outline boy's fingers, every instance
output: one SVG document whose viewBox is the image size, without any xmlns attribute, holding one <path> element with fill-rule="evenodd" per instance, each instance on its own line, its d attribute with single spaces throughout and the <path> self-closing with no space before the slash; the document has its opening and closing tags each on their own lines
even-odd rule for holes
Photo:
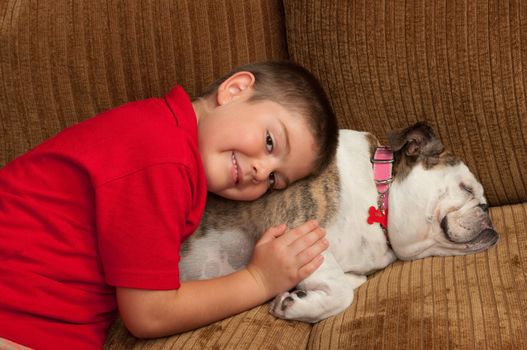
<svg viewBox="0 0 527 350">
<path fill-rule="evenodd" d="M 287 228 L 286 224 L 281 224 L 277 226 L 275 226 L 273 227 L 274 237 L 276 238 L 284 234 L 285 233 Z"/>
<path fill-rule="evenodd" d="M 298 239 L 310 232 L 314 230 L 318 227 L 318 222 L 314 220 L 310 220 L 289 231 L 280 238 L 283 242 L 285 245 L 289 245 L 296 241 Z"/>
<path fill-rule="evenodd" d="M 315 258 L 328 248 L 329 244 L 328 240 L 324 238 L 321 238 L 313 244 L 306 248 L 301 251 L 297 256 L 297 260 L 298 266 L 303 266 L 311 262 Z"/>
<path fill-rule="evenodd" d="M 265 243 L 273 240 L 282 235 L 283 235 L 286 230 L 286 226 L 285 224 L 281 224 L 281 225 L 271 227 L 263 234 L 258 243 Z"/>
<path fill-rule="evenodd" d="M 318 227 L 313 230 L 296 239 L 296 240 L 289 245 L 290 248 L 293 254 L 297 255 L 302 253 L 303 251 L 312 246 L 318 241 L 325 236 L 326 233 L 324 229 L 320 227 Z"/>
<path fill-rule="evenodd" d="M 302 280 L 306 278 L 313 273 L 316 269 L 320 267 L 324 260 L 323 256 L 322 255 L 318 255 L 308 263 L 303 266 L 298 270 L 299 278 Z"/>
</svg>

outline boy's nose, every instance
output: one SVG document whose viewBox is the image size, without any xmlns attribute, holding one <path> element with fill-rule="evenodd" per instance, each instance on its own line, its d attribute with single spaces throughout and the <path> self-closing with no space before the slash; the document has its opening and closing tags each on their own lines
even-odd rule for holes
<svg viewBox="0 0 527 350">
<path fill-rule="evenodd" d="M 252 172 L 254 182 L 257 183 L 264 181 L 267 181 L 270 173 L 271 173 L 270 168 L 271 167 L 266 164 L 260 161 L 259 163 L 255 162 L 252 166 L 253 174 Z"/>
</svg>

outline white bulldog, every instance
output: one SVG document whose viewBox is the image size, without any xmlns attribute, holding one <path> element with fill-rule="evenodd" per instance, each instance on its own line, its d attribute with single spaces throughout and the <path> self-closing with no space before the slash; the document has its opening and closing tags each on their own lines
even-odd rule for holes
<svg viewBox="0 0 527 350">
<path fill-rule="evenodd" d="M 326 229 L 330 244 L 321 267 L 299 284 L 295 290 L 278 295 L 270 305 L 270 312 L 279 318 L 315 322 L 341 312 L 352 303 L 354 289 L 366 281 L 366 276 L 390 264 L 397 259 L 410 260 L 433 256 L 461 255 L 479 252 L 493 246 L 498 240 L 488 213 L 488 205 L 481 185 L 463 162 L 446 151 L 431 127 L 424 123 L 418 123 L 411 127 L 390 134 L 390 146 L 393 151 L 393 179 L 387 193 L 389 200 L 386 231 L 372 217 L 372 208 L 378 209 L 380 201 L 371 161 L 379 144 L 377 139 L 369 133 L 347 130 L 340 131 L 336 161 L 320 176 L 295 183 L 286 190 L 273 192 L 254 202 L 235 202 L 211 196 L 200 228 L 183 246 L 180 273 L 183 280 L 211 278 L 237 271 L 248 263 L 255 243 L 266 228 L 285 222 L 291 228 L 311 218 L 317 219 Z"/>
</svg>

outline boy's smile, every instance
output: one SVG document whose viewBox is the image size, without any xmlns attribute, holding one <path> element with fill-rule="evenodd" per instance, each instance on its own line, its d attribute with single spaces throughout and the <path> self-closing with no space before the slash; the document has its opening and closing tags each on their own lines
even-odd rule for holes
<svg viewBox="0 0 527 350">
<path fill-rule="evenodd" d="M 316 143 L 304 117 L 289 111 L 280 104 L 267 100 L 248 102 L 253 88 L 243 88 L 243 77 L 224 90 L 220 87 L 216 97 L 217 103 L 204 108 L 195 103 L 195 108 L 198 119 L 198 132 L 199 148 L 207 181 L 208 190 L 223 197 L 238 200 L 255 200 L 270 189 L 283 189 L 290 183 L 309 175 L 313 169 L 316 152 Z"/>
<path fill-rule="evenodd" d="M 239 184 L 240 182 L 239 172 L 241 172 L 242 171 L 238 169 L 238 166 L 236 158 L 234 152 L 232 154 L 232 171 L 233 181 L 235 185 Z"/>
</svg>

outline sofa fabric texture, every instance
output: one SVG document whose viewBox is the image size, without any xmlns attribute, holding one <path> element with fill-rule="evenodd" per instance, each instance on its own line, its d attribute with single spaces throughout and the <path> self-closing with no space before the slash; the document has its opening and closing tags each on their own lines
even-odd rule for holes
<svg viewBox="0 0 527 350">
<path fill-rule="evenodd" d="M 182 84 L 193 98 L 209 83 L 240 64 L 267 59 L 290 59 L 307 67 L 321 80 L 335 109 L 341 127 L 369 131 L 386 143 L 387 132 L 424 119 L 434 125 L 446 147 L 462 158 L 481 181 L 491 206 L 490 211 L 501 241 L 488 251 L 463 257 L 434 257 L 408 262 L 398 261 L 369 277 L 369 281 L 356 290 L 353 303 L 346 311 L 313 325 L 273 318 L 265 305 L 191 332 L 155 340 L 139 340 L 130 335 L 119 320 L 111 327 L 105 349 L 431 349 L 519 349 L 527 344 L 527 153 L 527 2 L 519 0 L 391 1 L 346 0 L 142 0 L 39 1 L 31 0 L 0 0 L 0 166 L 68 126 L 126 102 L 165 94 L 174 84 Z"/>
</svg>

